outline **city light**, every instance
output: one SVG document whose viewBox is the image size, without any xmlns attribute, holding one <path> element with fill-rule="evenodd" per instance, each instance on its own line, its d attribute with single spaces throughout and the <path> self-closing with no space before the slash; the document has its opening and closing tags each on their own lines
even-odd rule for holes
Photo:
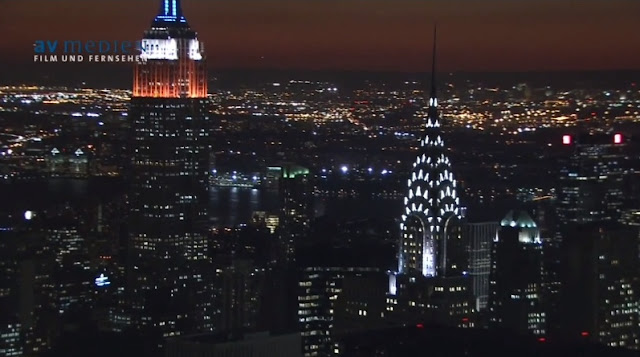
<svg viewBox="0 0 640 357">
<path fill-rule="evenodd" d="M 105 276 L 102 272 L 99 277 L 95 278 L 95 280 L 94 282 L 96 286 L 101 287 L 107 286 L 111 284 L 107 276 Z"/>
<path fill-rule="evenodd" d="M 8 249 L 0 260 L 1 295 L 21 297 L 26 276 L 42 289 L 29 289 L 30 313 L 47 315 L 28 324 L 14 316 L 25 299 L 3 299 L 0 355 L 64 355 L 86 336 L 86 330 L 53 332 L 62 325 L 84 326 L 87 312 L 95 311 L 88 326 L 110 328 L 89 336 L 109 356 L 120 346 L 105 341 L 131 338 L 149 355 L 176 354 L 197 343 L 190 355 L 228 347 L 242 355 L 266 345 L 308 356 L 370 350 L 388 356 L 408 345 L 413 350 L 482 353 L 474 341 L 493 341 L 491 352 L 519 355 L 535 349 L 549 353 L 600 344 L 604 355 L 616 357 L 616 348 L 640 349 L 637 336 L 640 293 L 634 284 L 640 265 L 638 239 L 640 208 L 632 182 L 640 171 L 640 148 L 633 144 L 633 130 L 640 122 L 640 89 L 629 87 L 629 77 L 611 71 L 611 80 L 572 74 L 466 75 L 454 67 L 472 53 L 496 52 L 497 46 L 480 46 L 436 60 L 436 28 L 432 50 L 420 33 L 409 50 L 413 65 L 428 71 L 426 54 L 432 56 L 431 73 L 387 76 L 385 58 L 358 56 L 361 48 L 336 54 L 336 47 L 322 46 L 323 56 L 302 56 L 299 70 L 286 70 L 297 48 L 279 53 L 283 43 L 255 47 L 243 39 L 255 26 L 233 36 L 247 59 L 238 64 L 267 69 L 245 73 L 209 73 L 206 54 L 215 55 L 214 68 L 232 66 L 237 56 L 214 43 L 206 47 L 182 15 L 181 0 L 148 0 L 157 2 L 151 27 L 126 35 L 142 39 L 129 49 L 139 53 L 126 83 L 107 69 L 85 73 L 52 68 L 51 78 L 28 85 L 0 85 L 0 117 L 5 125 L 0 135 L 0 185 L 5 191 L 0 222 L 0 245 Z M 373 66 L 384 71 L 350 75 L 331 70 L 308 72 L 324 59 L 348 56 L 354 72 Z M 94 26 L 121 25 L 112 13 L 127 10 L 127 23 L 142 11 L 108 8 L 90 21 Z M 283 338 L 275 327 L 265 334 L 245 329 L 282 315 Z M 90 52 L 83 41 L 66 41 L 88 53 L 105 52 L 100 40 Z M 570 268 L 591 284 L 577 283 L 562 258 L 570 257 Z M 300 22 L 336 12 L 328 9 L 300 17 Z M 37 71 L 21 80 L 11 72 L 10 83 L 32 82 Z M 376 39 L 387 28 L 360 31 Z M 51 19 L 69 10 L 64 4 L 52 10 Z M 550 330 L 570 338 L 560 344 Z M 436 62 L 448 63 L 450 68 L 436 68 Z M 553 64 L 533 61 L 542 68 Z"/>
</svg>

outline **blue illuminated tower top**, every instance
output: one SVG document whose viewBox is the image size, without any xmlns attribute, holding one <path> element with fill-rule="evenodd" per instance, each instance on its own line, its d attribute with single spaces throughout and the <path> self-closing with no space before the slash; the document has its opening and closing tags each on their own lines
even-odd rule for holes
<svg viewBox="0 0 640 357">
<path fill-rule="evenodd" d="M 161 0 L 160 9 L 158 14 L 154 20 L 154 24 L 174 25 L 180 25 L 184 26 L 187 22 L 185 17 L 183 15 L 181 7 L 180 0 Z"/>
<path fill-rule="evenodd" d="M 144 36 L 140 44 L 140 60 L 135 67 L 133 97 L 174 98 L 207 98 L 205 52 L 202 43 L 198 40 L 196 32 L 190 28 L 182 11 L 180 0 L 161 0 L 159 13 L 155 17 L 150 29 L 144 32 Z"/>
</svg>

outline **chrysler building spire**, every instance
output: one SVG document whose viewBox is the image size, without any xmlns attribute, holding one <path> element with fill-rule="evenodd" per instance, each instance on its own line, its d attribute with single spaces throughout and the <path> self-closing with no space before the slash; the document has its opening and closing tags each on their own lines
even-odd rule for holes
<svg viewBox="0 0 640 357">
<path fill-rule="evenodd" d="M 436 44 L 437 36 L 437 28 L 434 24 L 433 37 L 432 64 L 431 75 L 431 84 L 429 100 L 428 114 L 428 118 L 427 127 L 434 127 L 439 128 L 440 124 L 440 121 L 437 109 L 438 104 L 436 86 L 436 53 L 437 48 Z"/>
<path fill-rule="evenodd" d="M 435 79 L 436 69 L 436 51 L 437 27 L 438 26 L 434 25 L 433 36 L 433 42 L 432 59 L 431 82 L 431 86 L 430 99 L 435 99 L 437 98 L 436 93 L 436 83 Z M 437 106 L 437 101 L 434 106 Z M 431 102 L 429 106 L 432 106 Z"/>
<path fill-rule="evenodd" d="M 456 185 L 440 128 L 440 119 L 438 114 L 435 79 L 436 49 L 436 31 L 434 27 L 434 37 L 431 88 L 425 129 L 420 142 L 420 149 L 417 157 L 413 164 L 411 176 L 408 180 L 408 193 L 404 199 L 405 211 L 402 216 L 399 261 L 399 273 L 419 273 L 426 277 L 439 275 L 446 267 L 446 262 L 439 261 L 446 252 L 445 236 L 444 231 L 447 220 L 453 216 L 459 214 L 459 201 L 456 190 Z"/>
</svg>

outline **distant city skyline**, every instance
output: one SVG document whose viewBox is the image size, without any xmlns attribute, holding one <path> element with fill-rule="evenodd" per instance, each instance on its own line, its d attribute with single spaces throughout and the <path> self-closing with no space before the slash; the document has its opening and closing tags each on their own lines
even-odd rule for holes
<svg viewBox="0 0 640 357">
<path fill-rule="evenodd" d="M 375 71 L 428 71 L 430 54 L 429 35 L 434 23 L 438 23 L 440 42 L 439 58 L 440 70 L 485 72 L 506 71 L 597 70 L 639 69 L 640 45 L 640 23 L 637 19 L 640 8 L 640 2 L 619 0 L 601 1 L 507 1 L 503 0 L 471 1 L 350 0 L 340 1 L 265 0 L 216 1 L 182 0 L 184 12 L 205 43 L 209 67 L 215 70 L 234 69 L 366 70 Z M 138 40 L 157 11 L 157 1 L 73 0 L 62 2 L 51 0 L 5 1 L 0 16 L 0 30 L 7 35 L 0 44 L 0 64 L 19 65 L 32 61 L 33 43 L 37 40 Z"/>
</svg>

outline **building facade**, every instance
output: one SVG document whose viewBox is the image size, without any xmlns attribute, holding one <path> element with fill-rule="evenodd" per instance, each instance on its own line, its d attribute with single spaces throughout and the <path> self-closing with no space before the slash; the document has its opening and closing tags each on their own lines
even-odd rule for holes
<svg viewBox="0 0 640 357">
<path fill-rule="evenodd" d="M 493 242 L 498 232 L 499 226 L 499 222 L 484 222 L 482 223 L 466 223 L 464 226 L 464 239 L 467 244 L 469 252 L 469 274 L 473 281 L 473 294 L 476 300 L 475 308 L 478 311 L 486 309 L 489 295 L 489 281 L 491 269 L 491 252 Z"/>
<path fill-rule="evenodd" d="M 582 223 L 612 220 L 619 218 L 624 204 L 624 177 L 629 173 L 626 164 L 627 158 L 625 154 L 626 138 L 621 134 L 606 133 L 602 134 L 564 135 L 562 140 L 564 145 L 572 151 L 560 173 L 560 186 L 557 191 L 557 208 L 558 220 L 563 223 Z"/>
<path fill-rule="evenodd" d="M 468 254 L 464 246 L 460 229 L 461 213 L 456 181 L 453 176 L 452 169 L 444 142 L 438 108 L 435 80 L 435 30 L 431 90 L 428 102 L 426 122 L 418 154 L 407 182 L 408 192 L 404 200 L 405 211 L 401 218 L 397 272 L 390 273 L 387 314 L 392 321 L 403 322 L 418 321 L 465 327 L 473 326 L 475 307 L 472 289 L 472 280 L 468 273 Z"/>
<path fill-rule="evenodd" d="M 544 310 L 543 282 L 544 272 L 542 242 L 539 230 L 536 224 L 525 211 L 510 211 L 500 223 L 500 227 L 492 246 L 490 280 L 489 313 L 489 327 L 507 329 L 521 334 L 546 335 L 546 314 Z"/>
<path fill-rule="evenodd" d="M 557 207 L 558 222 L 555 237 L 559 247 L 557 273 L 560 284 L 557 307 L 551 314 L 557 316 L 558 325 L 557 333 L 569 338 L 588 338 L 608 346 L 638 349 L 638 288 L 637 284 L 638 244 L 638 231 L 630 222 L 629 211 L 624 211 L 628 194 L 624 183 L 631 173 L 627 166 L 625 151 L 627 139 L 622 133 L 603 133 L 575 135 L 564 135 L 562 143 L 570 150 L 559 180 Z"/>
<path fill-rule="evenodd" d="M 178 0 L 163 0 L 158 14 L 141 42 L 141 61 L 136 64 L 130 111 L 131 125 L 131 159 L 129 205 L 129 235 L 127 265 L 127 306 L 133 328 L 160 337 L 169 337 L 197 331 L 208 330 L 212 327 L 211 283 L 207 268 L 209 262 L 206 238 L 208 220 L 209 134 L 207 130 L 208 112 L 206 69 L 203 47 L 184 17 Z"/>
</svg>

